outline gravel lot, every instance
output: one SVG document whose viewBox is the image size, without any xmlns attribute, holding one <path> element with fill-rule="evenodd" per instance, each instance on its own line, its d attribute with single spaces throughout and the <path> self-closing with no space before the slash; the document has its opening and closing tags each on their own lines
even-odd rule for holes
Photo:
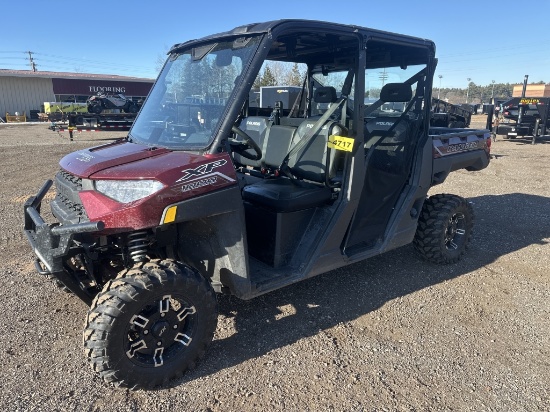
<svg viewBox="0 0 550 412">
<path fill-rule="evenodd" d="M 204 362 L 169 389 L 133 392 L 110 387 L 97 378 L 86 363 L 82 347 L 82 329 L 87 307 L 71 295 L 58 291 L 50 281 L 34 272 L 32 254 L 21 232 L 24 200 L 36 192 L 46 178 L 54 176 L 58 161 L 65 153 L 101 143 L 124 133 L 83 133 L 70 142 L 67 135 L 48 130 L 46 125 L 0 125 L 0 226 L 1 256 L 0 311 L 0 409 L 12 411 L 169 411 L 251 411 L 255 410 L 368 411 L 548 411 L 550 407 L 549 387 L 550 377 L 550 279 L 550 140 L 534 145 L 522 139 L 496 141 L 491 152 L 496 156 L 487 169 L 477 173 L 453 172 L 444 184 L 434 188 L 433 193 L 456 193 L 473 201 L 477 219 L 472 247 L 464 260 L 453 266 L 438 266 L 420 261 L 411 246 L 341 269 L 247 302 L 221 297 L 218 332 Z M 477 116 L 475 126 L 484 126 L 484 118 Z"/>
</svg>

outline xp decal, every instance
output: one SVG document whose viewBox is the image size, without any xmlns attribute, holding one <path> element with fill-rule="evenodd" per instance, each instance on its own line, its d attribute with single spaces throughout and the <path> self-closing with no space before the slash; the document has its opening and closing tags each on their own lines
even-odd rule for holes
<svg viewBox="0 0 550 412">
<path fill-rule="evenodd" d="M 181 178 L 176 181 L 176 183 L 179 183 L 195 177 L 201 176 L 212 172 L 216 168 L 220 167 L 226 164 L 228 160 L 222 159 L 216 161 L 205 164 L 193 169 L 186 169 L 181 172 L 185 174 Z"/>
</svg>

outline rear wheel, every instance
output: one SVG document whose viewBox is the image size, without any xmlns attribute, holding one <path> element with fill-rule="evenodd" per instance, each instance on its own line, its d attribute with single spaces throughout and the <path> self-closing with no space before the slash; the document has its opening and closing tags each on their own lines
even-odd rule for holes
<svg viewBox="0 0 550 412">
<path fill-rule="evenodd" d="M 128 106 L 128 108 L 124 111 L 127 111 L 129 113 L 136 113 L 138 112 L 138 108 L 136 104 L 133 103 Z"/>
<path fill-rule="evenodd" d="M 124 272 L 116 279 L 107 283 L 102 292 L 96 296 L 89 311 L 84 332 L 85 352 L 92 367 L 107 382 L 130 388 L 151 388 L 163 385 L 173 379 L 181 377 L 186 370 L 191 369 L 204 354 L 213 337 L 217 321 L 217 304 L 215 294 L 207 280 L 191 268 L 169 260 L 145 263 Z"/>
<path fill-rule="evenodd" d="M 103 111 L 103 107 L 99 104 L 96 104 L 89 106 L 88 111 L 92 113 L 99 114 Z"/>
<path fill-rule="evenodd" d="M 415 248 L 423 258 L 432 262 L 442 264 L 455 263 L 462 257 L 469 245 L 472 236 L 474 217 L 473 209 L 470 203 L 460 196 L 448 194 L 439 194 L 426 199 L 418 223 L 417 229 L 413 243 Z"/>
</svg>

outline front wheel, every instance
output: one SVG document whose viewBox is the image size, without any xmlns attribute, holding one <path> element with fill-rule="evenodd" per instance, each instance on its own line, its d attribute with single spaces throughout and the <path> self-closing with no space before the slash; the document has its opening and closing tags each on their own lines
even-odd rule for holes
<svg viewBox="0 0 550 412">
<path fill-rule="evenodd" d="M 185 371 L 192 368 L 203 356 L 213 337 L 217 322 L 217 303 L 215 294 L 207 280 L 194 270 L 180 263 L 166 260 L 142 264 L 123 272 L 114 280 L 107 283 L 102 292 L 96 296 L 88 313 L 84 333 L 85 352 L 92 367 L 106 381 L 116 385 L 135 389 L 162 386 L 174 379 L 181 377 Z"/>
<path fill-rule="evenodd" d="M 418 253 L 425 259 L 432 262 L 442 264 L 455 263 L 462 257 L 469 245 L 473 231 L 474 213 L 471 204 L 465 199 L 459 196 L 448 194 L 440 194 L 429 197 L 425 202 L 418 221 L 418 225 L 413 244 Z"/>
</svg>

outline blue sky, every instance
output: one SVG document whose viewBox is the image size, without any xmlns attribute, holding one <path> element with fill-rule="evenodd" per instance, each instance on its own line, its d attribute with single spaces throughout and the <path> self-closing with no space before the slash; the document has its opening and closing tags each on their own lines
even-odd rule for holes
<svg viewBox="0 0 550 412">
<path fill-rule="evenodd" d="M 442 75 L 441 86 L 466 88 L 468 79 L 479 85 L 489 85 L 493 79 L 498 83 L 521 83 L 525 74 L 529 75 L 529 82 L 550 81 L 550 0 L 524 2 L 508 0 L 496 1 L 361 0 L 243 1 L 214 0 L 204 1 L 139 1 L 116 0 L 72 1 L 52 0 L 48 2 L 32 0 L 23 2 L 6 1 L 0 10 L 0 69 L 29 69 L 28 54 L 23 52 L 31 51 L 38 70 L 99 73 L 155 78 L 157 73 L 158 60 L 172 44 L 233 28 L 242 24 L 286 18 L 302 18 L 358 25 L 431 39 L 436 43 L 439 62 L 436 76 Z M 440 86 L 437 76 L 434 85 Z"/>
</svg>

